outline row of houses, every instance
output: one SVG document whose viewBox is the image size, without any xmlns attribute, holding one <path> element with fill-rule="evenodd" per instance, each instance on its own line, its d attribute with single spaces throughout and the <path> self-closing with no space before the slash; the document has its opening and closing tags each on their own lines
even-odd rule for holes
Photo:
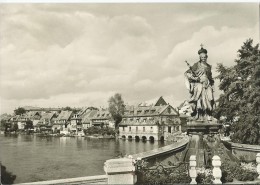
<svg viewBox="0 0 260 185">
<path fill-rule="evenodd" d="M 184 123 L 177 110 L 175 109 L 162 98 L 161 96 L 154 104 L 146 105 L 148 104 L 141 104 L 133 106 L 126 106 L 122 121 L 119 125 L 119 137 L 123 139 L 135 139 L 158 140 L 164 140 L 183 130 L 183 123 Z M 35 131 L 59 133 L 68 134 L 66 133 L 79 134 L 83 134 L 83 130 L 92 126 L 103 127 L 110 127 L 114 128 L 114 122 L 111 115 L 107 109 L 102 109 L 98 110 L 94 108 L 84 108 L 78 111 L 67 111 L 55 109 L 42 109 L 44 108 L 32 109 L 27 107 L 25 114 L 13 116 L 7 120 L 12 124 L 17 124 L 20 130 L 24 129 L 26 122 L 31 121 Z"/>
</svg>

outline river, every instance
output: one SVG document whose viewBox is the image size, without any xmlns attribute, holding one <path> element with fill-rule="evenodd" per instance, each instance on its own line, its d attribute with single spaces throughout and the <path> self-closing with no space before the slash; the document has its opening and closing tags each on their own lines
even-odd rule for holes
<svg viewBox="0 0 260 185">
<path fill-rule="evenodd" d="M 86 176 L 101 175 L 105 174 L 103 169 L 104 163 L 107 159 L 115 158 L 121 154 L 126 155 L 143 152 L 164 146 L 164 143 L 158 142 L 148 142 L 108 139 L 96 139 L 80 137 L 39 137 L 32 135 L 28 135 L 8 136 L 0 135 L 0 160 L 3 165 L 6 166 L 6 169 L 16 175 L 15 183 L 29 182 L 58 179 L 80 177 Z"/>
</svg>

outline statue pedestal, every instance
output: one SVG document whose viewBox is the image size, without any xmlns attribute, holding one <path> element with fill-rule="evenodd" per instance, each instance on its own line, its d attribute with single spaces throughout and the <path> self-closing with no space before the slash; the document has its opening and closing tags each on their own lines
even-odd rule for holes
<svg viewBox="0 0 260 185">
<path fill-rule="evenodd" d="M 217 134 L 222 127 L 222 124 L 217 123 L 217 121 L 213 120 L 212 121 L 202 120 L 189 120 L 187 124 L 187 134 L 196 134 L 200 133 L 204 135 L 205 134 Z"/>
<path fill-rule="evenodd" d="M 217 122 L 217 120 L 207 121 L 209 120 L 198 120 L 192 119 L 188 121 L 187 126 L 187 133 L 190 137 L 190 143 L 187 149 L 186 155 L 186 159 L 192 155 L 196 155 L 197 167 L 203 167 L 208 163 L 207 161 L 213 156 L 209 157 L 207 154 L 206 150 L 206 146 L 204 146 L 208 144 L 210 145 L 213 143 L 207 143 L 207 139 L 206 139 L 208 136 L 218 138 L 219 130 L 221 129 L 222 125 Z"/>
</svg>

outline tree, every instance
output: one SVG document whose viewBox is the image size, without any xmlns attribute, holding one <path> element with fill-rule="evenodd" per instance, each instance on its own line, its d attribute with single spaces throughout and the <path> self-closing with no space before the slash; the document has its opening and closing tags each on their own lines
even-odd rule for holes
<svg viewBox="0 0 260 185">
<path fill-rule="evenodd" d="M 12 131 L 15 131 L 15 133 L 18 129 L 18 124 L 16 123 L 14 123 L 12 127 Z"/>
<path fill-rule="evenodd" d="M 112 117 L 115 122 L 115 128 L 117 129 L 122 119 L 122 115 L 123 117 L 125 107 L 124 102 L 121 95 L 122 94 L 116 93 L 114 96 L 110 97 L 108 101 L 109 105 L 109 109 L 108 107 L 110 113 Z"/>
<path fill-rule="evenodd" d="M 26 123 L 24 127 L 24 129 L 33 129 L 34 128 L 33 123 L 31 120 L 27 120 L 29 121 L 26 121 Z"/>
<path fill-rule="evenodd" d="M 4 130 L 5 132 L 10 131 L 11 127 L 11 123 L 10 123 L 5 120 L 2 120 L 0 121 L 1 125 L 1 130 Z"/>
<path fill-rule="evenodd" d="M 12 174 L 11 172 L 7 171 L 5 166 L 0 163 L 1 171 L 0 169 L 1 173 L 1 177 L 0 181 L 1 180 L 0 182 L 3 184 L 13 184 L 16 178 L 16 175 Z"/>
<path fill-rule="evenodd" d="M 27 112 L 26 111 L 24 108 L 20 107 L 14 110 L 15 115 L 21 115 Z"/>
<path fill-rule="evenodd" d="M 221 116 L 226 118 L 226 121 L 232 125 L 231 129 L 234 133 L 232 137 L 233 142 L 243 143 L 248 144 L 260 144 L 260 106 L 260 57 L 259 44 L 253 47 L 253 40 L 249 38 L 238 51 L 238 59 L 235 60 L 235 65 L 230 67 L 226 67 L 222 64 L 218 64 L 217 70 L 219 74 L 217 78 L 221 81 L 219 87 L 223 92 L 218 100 L 218 105 L 215 112 L 215 117 L 219 119 Z"/>
<path fill-rule="evenodd" d="M 76 108 L 72 108 L 68 106 L 62 109 L 65 111 L 73 111 L 71 112 L 76 113 L 77 111 L 77 109 Z"/>
</svg>

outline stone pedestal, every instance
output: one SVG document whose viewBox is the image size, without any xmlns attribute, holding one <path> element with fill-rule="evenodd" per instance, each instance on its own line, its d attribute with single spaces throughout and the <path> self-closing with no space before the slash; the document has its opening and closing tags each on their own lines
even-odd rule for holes
<svg viewBox="0 0 260 185">
<path fill-rule="evenodd" d="M 217 121 L 198 120 L 189 120 L 187 124 L 187 134 L 195 134 L 199 133 L 206 134 L 217 134 L 222 127 L 222 125 L 218 123 L 217 122 Z"/>
<path fill-rule="evenodd" d="M 136 182 L 135 167 L 133 163 L 133 159 L 125 158 L 121 158 L 117 159 L 111 159 L 106 161 L 104 166 L 104 170 L 106 173 L 108 177 L 108 184 L 133 184 Z"/>
</svg>

